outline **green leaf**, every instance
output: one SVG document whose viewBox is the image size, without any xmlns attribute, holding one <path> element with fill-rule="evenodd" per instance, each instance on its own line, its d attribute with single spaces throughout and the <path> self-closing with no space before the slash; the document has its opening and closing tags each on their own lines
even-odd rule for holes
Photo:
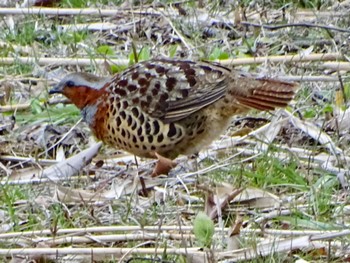
<svg viewBox="0 0 350 263">
<path fill-rule="evenodd" d="M 148 46 L 146 46 L 142 48 L 137 55 L 137 61 L 142 61 L 149 60 L 151 58 L 150 49 Z M 129 65 L 131 65 L 135 64 L 136 60 L 135 61 L 135 56 L 134 52 L 131 52 L 129 55 Z"/>
<path fill-rule="evenodd" d="M 84 31 L 74 32 L 73 31 L 73 35 L 74 43 L 78 43 L 82 41 L 86 38 L 87 34 L 87 32 L 83 30 Z"/>
<path fill-rule="evenodd" d="M 173 44 L 175 45 L 171 45 L 169 48 L 169 57 L 172 58 L 175 56 L 178 46 L 177 44 Z"/>
<path fill-rule="evenodd" d="M 211 54 L 209 56 L 209 60 L 214 60 L 218 59 L 219 55 L 220 57 L 221 50 L 217 47 L 215 47 Z"/>
<path fill-rule="evenodd" d="M 106 45 L 102 45 L 98 47 L 97 50 L 98 53 L 104 55 L 114 55 L 115 53 L 114 51 L 110 46 Z"/>
<path fill-rule="evenodd" d="M 308 110 L 304 112 L 304 118 L 312 118 L 316 116 L 316 112 L 313 110 Z"/>
<path fill-rule="evenodd" d="M 196 217 L 193 224 L 194 224 L 193 229 L 194 234 L 197 240 L 200 244 L 201 246 L 209 248 L 211 246 L 212 240 L 214 234 L 214 230 L 215 230 L 213 221 L 204 213 L 203 212 L 199 212 Z"/>
<path fill-rule="evenodd" d="M 350 98 L 350 84 L 349 83 L 345 83 L 344 86 L 344 93 L 347 100 L 349 100 Z"/>
<path fill-rule="evenodd" d="M 151 56 L 150 53 L 150 48 L 147 46 L 146 46 L 142 48 L 138 55 L 138 60 L 140 61 L 149 60 Z"/>
<path fill-rule="evenodd" d="M 326 113 L 333 113 L 333 106 L 330 104 L 326 104 L 323 109 L 323 112 Z"/>
<path fill-rule="evenodd" d="M 68 0 L 66 1 L 69 6 L 75 8 L 81 8 L 86 7 L 86 2 L 82 0 Z"/>
<path fill-rule="evenodd" d="M 229 58 L 229 54 L 227 52 L 223 52 L 220 48 L 216 47 L 215 47 L 211 54 L 209 56 L 209 60 L 220 60 L 227 59 Z"/>
<path fill-rule="evenodd" d="M 221 60 L 228 59 L 229 58 L 229 54 L 225 52 L 223 52 L 219 55 L 218 59 Z"/>
<path fill-rule="evenodd" d="M 110 64 L 110 69 L 112 74 L 114 74 L 122 71 L 126 69 L 128 67 L 124 65 L 120 65 L 112 64 L 111 66 Z"/>
<path fill-rule="evenodd" d="M 32 99 L 31 106 L 31 110 L 33 114 L 38 114 L 42 112 L 42 109 L 40 101 L 38 99 L 34 99 L 33 101 Z"/>
<path fill-rule="evenodd" d="M 132 51 L 129 55 L 129 65 L 131 65 L 135 64 L 135 56 L 133 52 Z"/>
</svg>

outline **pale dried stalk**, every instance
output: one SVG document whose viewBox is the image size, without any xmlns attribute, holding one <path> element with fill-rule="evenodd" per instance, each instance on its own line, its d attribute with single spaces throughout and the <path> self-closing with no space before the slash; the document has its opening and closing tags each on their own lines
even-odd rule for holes
<svg viewBox="0 0 350 263">
<path fill-rule="evenodd" d="M 101 255 L 106 254 L 120 256 L 131 251 L 134 254 L 161 254 L 166 251 L 167 254 L 180 255 L 192 254 L 205 255 L 205 252 L 200 252 L 201 247 L 181 248 L 109 248 L 101 247 L 79 248 L 70 248 L 30 248 L 8 249 L 0 249 L 0 255 L 52 255 L 63 256 L 68 254 L 81 255 Z"/>
<path fill-rule="evenodd" d="M 183 232 L 188 231 L 192 231 L 192 226 L 147 226 L 143 227 L 137 226 L 104 226 L 102 227 L 77 228 L 65 229 L 59 229 L 55 234 L 56 236 L 66 234 L 74 234 L 76 235 L 81 234 L 81 235 L 94 232 L 97 233 L 101 232 L 134 231 L 142 231 L 140 230 L 152 232 L 167 231 L 179 231 Z M 0 234 L 0 239 L 14 238 L 18 237 L 29 236 L 36 235 L 34 236 L 45 235 L 53 235 L 52 231 L 48 229 L 44 230 L 30 231 L 21 232 L 17 232 L 7 233 Z"/>
<path fill-rule="evenodd" d="M 317 64 L 317 68 L 324 69 L 328 69 L 338 71 L 338 70 L 349 71 L 350 69 L 350 63 L 348 62 L 324 62 L 326 63 L 322 63 L 318 65 Z"/>
<path fill-rule="evenodd" d="M 293 62 L 301 62 L 322 61 L 326 61 L 343 60 L 344 56 L 340 53 L 329 53 L 325 54 L 315 54 L 303 55 L 295 54 L 297 55 L 268 56 L 264 57 L 246 58 L 229 59 L 225 60 L 221 60 L 215 61 L 223 65 L 242 65 L 255 64 L 259 64 L 267 62 L 275 63 L 284 62 L 282 63 Z"/>
<path fill-rule="evenodd" d="M 307 76 L 299 75 L 296 75 L 292 76 L 278 76 L 278 79 L 281 80 L 291 82 L 337 82 L 339 81 L 339 77 L 330 76 L 320 75 Z M 346 77 L 345 75 L 344 77 Z"/>
<path fill-rule="evenodd" d="M 77 8 L 53 8 L 35 7 L 30 8 L 0 8 L 0 15 L 63 15 L 84 15 L 109 16 L 114 16 L 118 13 L 131 13 L 145 15 L 155 15 L 159 16 L 160 12 L 155 11 L 153 8 L 149 8 L 144 12 L 145 8 L 138 10 L 121 10 L 120 8 L 116 9 L 108 9 L 86 8 L 81 9 Z M 294 14 L 296 14 L 301 17 L 307 16 L 308 17 L 343 17 L 348 15 L 348 12 L 344 11 L 316 11 L 318 12 L 311 11 L 299 10 L 295 10 Z"/>
<path fill-rule="evenodd" d="M 161 239 L 174 240 L 194 240 L 194 235 L 188 234 L 187 235 L 181 234 L 157 233 L 145 233 L 141 232 L 141 233 L 132 234 L 112 235 L 88 235 L 83 237 L 79 236 L 75 236 L 47 238 L 37 237 L 32 241 L 36 243 L 43 243 L 50 246 L 50 247 L 65 244 L 74 244 L 91 243 L 95 242 L 99 243 L 112 242 L 139 241 L 144 240 L 157 240 Z M 17 239 L 15 243 L 19 243 Z M 28 242 L 28 239 L 25 240 Z"/>
<path fill-rule="evenodd" d="M 101 59 L 79 58 L 62 58 L 44 57 L 40 58 L 30 57 L 18 57 L 14 58 L 10 57 L 6 57 L 4 58 L 0 58 L 0 64 L 9 65 L 16 63 L 29 64 L 37 64 L 43 66 L 51 65 L 52 66 L 58 66 L 62 65 L 69 66 L 75 65 L 84 66 L 89 66 L 92 64 L 97 65 L 101 65 L 108 61 L 108 63 L 119 65 L 127 65 L 130 61 L 126 59 Z M 282 63 L 295 62 L 304 62 L 327 61 L 338 60 L 343 59 L 342 54 L 336 53 L 331 53 L 327 54 L 312 54 L 304 56 L 300 55 L 273 56 L 265 57 L 248 58 L 244 58 L 221 60 L 215 61 L 223 65 L 229 66 L 240 65 L 259 64 L 267 62 L 275 63 L 284 62 Z M 326 69 L 328 68 L 334 70 L 350 70 L 350 62 L 328 62 L 316 66 Z M 300 77 L 302 80 L 308 77 Z"/>
<path fill-rule="evenodd" d="M 316 11 L 318 12 L 312 11 L 308 11 L 302 10 L 300 11 L 298 10 L 294 13 L 296 14 L 300 17 L 306 17 L 304 16 L 311 17 L 341 17 L 348 16 L 348 11 L 327 11 Z"/>
<path fill-rule="evenodd" d="M 127 254 L 161 254 L 166 250 L 167 254 L 180 255 L 189 255 L 204 256 L 206 252 L 201 252 L 199 248 L 138 248 L 118 248 L 91 247 L 87 248 L 30 248 L 8 249 L 0 249 L 0 255 L 49 255 L 63 256 L 68 254 L 81 255 L 100 255 L 104 254 L 120 256 Z M 324 247 L 324 244 L 314 241 L 317 240 L 325 240 L 350 234 L 350 230 L 339 231 L 338 235 L 310 236 L 293 237 L 286 239 L 277 238 L 269 243 L 261 243 L 252 248 L 237 249 L 235 250 L 224 252 L 217 251 L 215 254 L 220 259 L 225 259 L 245 260 L 263 256 L 267 256 L 273 253 L 290 251 L 296 249 L 311 250 Z"/>
<path fill-rule="evenodd" d="M 93 15 L 103 17 L 114 16 L 117 14 L 125 13 L 127 14 L 132 13 L 142 15 L 159 15 L 161 14 L 153 9 L 146 9 L 149 11 L 136 10 L 132 11 L 132 10 L 110 9 L 82 8 L 84 9 L 76 8 L 47 8 L 41 7 L 39 8 L 0 8 L 0 15 L 54 15 L 58 16 L 73 15 L 89 15 L 89 16 Z"/>
<path fill-rule="evenodd" d="M 193 226 L 182 226 L 172 225 L 168 226 L 164 225 L 165 226 L 146 226 L 142 227 L 138 226 L 107 226 L 97 227 L 79 228 L 59 229 L 55 234 L 56 238 L 61 235 L 65 235 L 72 234 L 79 236 L 87 234 L 95 233 L 110 232 L 115 232 L 122 231 L 120 232 L 135 231 L 151 232 L 157 233 L 160 231 L 170 231 L 173 233 L 174 231 L 185 232 L 189 232 L 193 230 Z M 317 239 L 325 235 L 328 239 L 331 235 L 334 237 L 338 237 L 344 235 L 348 235 L 350 230 L 331 230 L 327 231 L 321 230 L 290 230 L 268 229 L 260 230 L 262 229 L 241 229 L 241 233 L 245 233 L 246 234 L 251 233 L 262 234 L 266 234 L 278 236 L 301 236 L 308 235 L 312 236 Z M 3 240 L 13 238 L 28 237 L 33 236 L 38 237 L 47 235 L 52 236 L 53 232 L 47 228 L 43 230 L 16 232 L 4 233 L 0 234 L 0 240 Z M 223 232 L 226 233 L 230 228 L 215 228 L 215 232 L 219 233 Z"/>
<path fill-rule="evenodd" d="M 23 157 L 6 155 L 2 155 L 0 158 L 3 161 L 15 162 L 28 163 L 38 164 L 42 166 L 48 165 L 52 165 L 57 163 L 57 161 L 50 159 L 37 159 L 33 157 Z"/>
<path fill-rule="evenodd" d="M 26 104 L 22 104 L 8 105 L 0 106 L 0 113 L 5 112 L 7 112 L 16 111 L 29 109 L 31 106 L 31 104 L 29 103 L 24 103 Z"/>
<path fill-rule="evenodd" d="M 127 65 L 130 61 L 126 59 L 101 59 L 79 58 L 65 58 L 43 57 L 39 58 L 31 57 L 18 57 L 14 58 L 8 57 L 2 57 L 4 58 L 0 58 L 0 64 L 9 65 L 16 64 L 14 63 L 31 64 L 37 64 L 43 66 L 47 65 L 56 66 L 64 65 L 68 66 L 70 65 L 89 66 L 93 64 L 99 65 L 104 63 L 107 61 L 114 64 L 121 65 Z"/>
<path fill-rule="evenodd" d="M 268 256 L 274 253 L 287 252 L 298 249 L 302 249 L 304 251 L 308 251 L 324 247 L 324 245 L 317 242 L 312 242 L 307 235 L 302 237 L 292 238 L 283 240 L 277 239 L 272 241 L 268 243 L 261 243 L 257 244 L 254 248 L 249 247 L 247 248 L 239 249 L 225 252 L 221 252 L 217 253 L 217 257 L 221 260 L 226 259 L 236 261 L 245 261 L 250 259 L 254 259 L 260 257 Z"/>
<path fill-rule="evenodd" d="M 167 16 L 163 14 L 163 19 L 165 19 L 169 25 L 176 34 L 180 39 L 183 44 L 184 44 L 188 51 L 189 52 L 191 53 L 191 50 L 195 49 L 194 48 L 189 42 L 188 44 L 185 38 L 182 33 L 178 31 L 176 27 L 174 26 L 171 20 Z"/>
</svg>

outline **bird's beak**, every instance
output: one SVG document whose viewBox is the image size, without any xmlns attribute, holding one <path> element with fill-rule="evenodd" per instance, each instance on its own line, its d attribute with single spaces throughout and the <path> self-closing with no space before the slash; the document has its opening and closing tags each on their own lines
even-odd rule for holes
<svg viewBox="0 0 350 263">
<path fill-rule="evenodd" d="M 62 89 L 60 85 L 58 84 L 54 86 L 53 86 L 51 90 L 49 90 L 49 94 L 62 93 Z"/>
</svg>

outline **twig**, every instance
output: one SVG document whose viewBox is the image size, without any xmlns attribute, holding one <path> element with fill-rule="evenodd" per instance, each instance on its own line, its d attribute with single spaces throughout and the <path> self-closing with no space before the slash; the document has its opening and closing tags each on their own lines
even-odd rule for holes
<svg viewBox="0 0 350 263">
<path fill-rule="evenodd" d="M 80 255 L 101 255 L 105 254 L 121 256 L 126 253 L 132 252 L 134 254 L 161 254 L 165 252 L 168 254 L 178 255 L 195 254 L 202 255 L 206 252 L 200 252 L 201 247 L 181 248 L 158 248 L 157 250 L 153 248 L 109 248 L 101 247 L 79 248 L 66 248 L 29 248 L 7 249 L 0 249 L 0 255 L 54 255 L 61 256 L 69 254 Z"/>
<path fill-rule="evenodd" d="M 339 80 L 339 78 L 334 76 L 314 75 L 316 76 L 302 76 L 304 75 L 299 76 L 295 75 L 296 76 L 275 76 L 280 80 L 292 82 L 338 82 Z M 344 78 L 347 78 L 347 76 L 344 76 Z M 350 79 L 350 76 L 349 77 Z"/>
<path fill-rule="evenodd" d="M 29 103 L 24 103 L 26 104 L 22 104 L 8 105 L 0 106 L 0 113 L 3 112 L 8 112 L 21 110 L 25 110 L 31 107 L 31 104 Z"/>
<path fill-rule="evenodd" d="M 175 225 L 169 226 L 164 225 L 160 227 L 158 226 L 143 226 L 145 227 L 137 226 L 108 226 L 96 227 L 80 228 L 76 228 L 58 229 L 55 234 L 56 236 L 60 235 L 73 234 L 77 235 L 81 234 L 81 235 L 89 233 L 114 232 L 120 231 L 124 232 L 129 231 L 146 231 L 150 232 L 165 231 L 182 231 L 180 232 L 192 231 L 192 226 L 180 226 Z M 46 235 L 52 235 L 52 231 L 48 229 L 44 230 L 28 231 L 19 232 L 5 233 L 0 233 L 0 239 L 14 238 L 23 237 L 33 236 Z"/>
<path fill-rule="evenodd" d="M 124 13 L 128 14 L 132 12 L 133 13 L 143 15 L 154 15 L 159 16 L 160 14 L 159 12 L 149 9 L 149 11 L 140 11 L 142 10 L 134 11 L 129 10 L 111 9 L 107 9 L 85 8 L 82 9 L 78 8 L 0 8 L 0 15 L 53 15 L 57 16 L 74 15 L 87 15 L 92 16 L 92 15 L 101 17 L 111 16 L 115 16 L 116 14 L 120 14 Z"/>
<path fill-rule="evenodd" d="M 345 17 L 349 14 L 348 11 L 341 12 L 337 11 L 308 11 L 302 10 L 300 11 L 298 10 L 294 13 L 296 14 L 300 17 L 337 17 Z"/>
<path fill-rule="evenodd" d="M 317 68 L 325 69 L 329 69 L 337 71 L 340 70 L 349 71 L 350 69 L 350 63 L 348 62 L 327 62 L 317 65 Z"/>
<path fill-rule="evenodd" d="M 314 235 L 310 237 L 310 240 L 327 240 L 350 235 L 350 230 L 348 229 L 340 231 L 331 233 L 325 233 Z"/>
<path fill-rule="evenodd" d="M 39 155 L 38 153 L 38 157 L 43 156 L 43 155 L 56 147 L 67 138 L 68 135 L 81 123 L 82 119 L 81 117 L 66 133 L 62 136 L 61 137 L 58 141 L 43 152 L 42 151 Z"/>
<path fill-rule="evenodd" d="M 160 226 L 105 226 L 82 228 L 73 228 L 59 229 L 55 234 L 57 238 L 61 235 L 66 235 L 70 234 L 78 236 L 94 233 L 111 232 L 126 232 L 128 231 L 133 232 L 138 231 L 149 232 L 170 231 L 173 235 L 175 231 L 183 232 L 189 232 L 193 230 L 193 226 L 164 225 Z M 263 234 L 267 234 L 277 236 L 295 236 L 312 235 L 316 238 L 321 238 L 324 234 L 328 237 L 332 235 L 337 238 L 340 235 L 344 235 L 345 231 L 350 231 L 350 230 L 333 230 L 329 231 L 319 230 L 291 230 L 269 229 L 263 229 L 241 229 L 241 233 L 250 234 L 248 233 Z M 13 238 L 29 237 L 34 236 L 36 237 L 41 236 L 52 236 L 52 231 L 48 229 L 42 229 L 44 230 L 28 231 L 1 233 L 0 237 L 1 240 Z M 221 232 L 226 233 L 230 228 L 221 228 L 217 227 L 214 232 L 221 233 Z"/>
<path fill-rule="evenodd" d="M 36 236 L 32 242 L 38 243 L 42 243 L 50 246 L 50 247 L 69 243 L 70 244 L 77 244 L 97 242 L 97 243 L 114 242 L 136 241 L 141 240 L 156 240 L 160 238 L 162 239 L 175 240 L 179 240 L 194 239 L 194 236 L 192 234 L 188 234 L 184 235 L 185 234 L 161 233 L 149 233 L 143 231 L 138 233 L 132 234 L 123 234 L 115 235 L 117 234 L 103 235 L 91 235 L 89 234 L 85 236 L 72 236 L 56 237 L 58 236 L 48 238 L 38 237 Z M 27 237 L 26 239 L 27 243 L 28 241 Z"/>
<path fill-rule="evenodd" d="M 182 33 L 181 34 L 173 24 L 171 20 L 172 19 L 169 19 L 166 15 L 162 14 L 163 19 L 165 19 L 172 29 L 180 39 L 181 41 L 190 53 L 191 50 L 193 50 L 193 46 L 189 45 L 183 36 Z"/>
<path fill-rule="evenodd" d="M 259 27 L 261 27 L 265 29 L 274 30 L 291 27 L 306 27 L 317 28 L 335 31 L 349 33 L 350 35 L 350 30 L 342 28 L 331 26 L 314 24 L 310 23 L 295 23 L 285 24 L 275 25 L 259 24 L 242 21 L 241 24 L 248 26 Z"/>
<path fill-rule="evenodd" d="M 1 155 L 0 160 L 5 161 L 14 162 L 29 163 L 34 164 L 38 164 L 41 166 L 56 164 L 57 162 L 56 160 L 48 159 L 38 159 L 31 157 L 24 157 L 5 155 Z"/>
<path fill-rule="evenodd" d="M 259 57 L 251 58 L 242 58 L 222 60 L 215 61 L 223 65 L 239 65 L 258 64 L 267 62 L 271 62 L 275 63 L 282 62 L 286 63 L 289 62 L 301 62 L 322 61 L 326 61 L 343 60 L 344 58 L 342 54 L 340 53 L 328 53 L 324 54 L 316 54 L 302 55 L 296 54 L 296 55 L 274 56 Z"/>
<path fill-rule="evenodd" d="M 101 59 L 79 58 L 66 58 L 42 57 L 38 58 L 34 57 L 18 57 L 14 58 L 8 57 L 4 57 L 0 58 L 0 64 L 9 65 L 11 65 L 15 63 L 28 64 L 36 64 L 44 66 L 44 65 L 59 66 L 63 65 L 70 66 L 70 65 L 89 66 L 93 64 L 101 64 L 105 63 L 106 59 Z M 108 59 L 108 61 L 114 64 L 122 65 L 126 65 L 130 62 L 129 61 L 128 59 Z"/>
<path fill-rule="evenodd" d="M 344 59 L 342 54 L 338 53 L 328 53 L 326 54 L 295 55 L 275 56 L 260 57 L 250 58 L 242 58 L 222 60 L 218 60 L 215 62 L 228 66 L 258 64 L 269 62 L 275 63 L 284 62 L 282 63 L 293 62 L 302 62 L 325 61 L 329 61 L 340 60 Z M 8 57 L 4 58 L 0 58 L 0 64 L 9 65 L 16 63 L 27 64 L 37 64 L 43 66 L 51 65 L 52 66 L 70 65 L 89 66 L 93 64 L 101 65 L 105 63 L 106 59 L 99 59 L 77 58 L 57 58 L 49 57 L 51 58 L 44 57 L 40 58 L 30 57 L 17 57 L 15 58 Z M 322 68 L 328 68 L 335 69 L 335 68 L 347 70 L 350 68 L 350 62 L 338 62 L 334 63 L 329 62 L 322 64 Z M 126 59 L 108 59 L 109 63 L 120 65 L 126 65 L 130 62 Z"/>
<path fill-rule="evenodd" d="M 317 242 L 312 242 L 308 236 L 297 237 L 297 238 L 293 237 L 288 239 L 283 240 L 279 240 L 279 239 L 271 241 L 267 243 L 262 242 L 258 244 L 253 247 L 249 247 L 242 249 L 238 249 L 230 251 L 224 252 L 218 252 L 218 256 L 219 260 L 228 259 L 232 261 L 241 261 L 245 262 L 250 259 L 260 258 L 263 257 L 268 256 L 274 253 L 285 252 L 300 249 L 304 251 L 308 251 L 313 250 L 316 248 L 321 248 L 325 246 Z"/>
<path fill-rule="evenodd" d="M 35 7 L 33 8 L 0 8 L 0 15 L 57 15 L 61 16 L 68 15 L 87 15 L 105 16 L 115 16 L 116 14 L 127 13 L 127 14 L 131 13 L 142 15 L 152 15 L 159 16 L 160 13 L 151 8 L 148 8 L 147 11 L 137 10 L 121 10 L 120 8 L 116 9 L 108 9 L 86 8 L 81 9 L 77 8 L 55 8 Z M 321 11 L 313 12 L 315 11 L 296 10 L 295 14 L 302 17 L 304 16 L 311 17 L 330 17 L 328 16 L 337 17 L 346 17 L 348 14 L 347 10 L 343 12 L 335 11 Z"/>
</svg>

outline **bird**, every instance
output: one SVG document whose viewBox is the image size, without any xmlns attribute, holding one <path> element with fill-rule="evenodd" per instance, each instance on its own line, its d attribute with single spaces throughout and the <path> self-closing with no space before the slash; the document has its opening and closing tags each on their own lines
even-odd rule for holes
<svg viewBox="0 0 350 263">
<path fill-rule="evenodd" d="M 172 160 L 181 155 L 194 155 L 207 146 L 227 129 L 233 116 L 239 114 L 245 114 L 251 109 L 262 111 L 269 111 L 287 106 L 294 97 L 298 88 L 297 84 L 264 77 L 259 77 L 212 62 L 175 59 L 160 58 L 140 62 L 133 65 L 121 72 L 109 77 L 100 77 L 84 72 L 76 72 L 68 74 L 56 85 L 50 90 L 49 94 L 61 93 L 80 109 L 84 121 L 88 124 L 96 138 L 108 145 L 128 152 L 140 157 L 163 159 Z M 158 175 L 162 169 L 157 166 L 151 175 Z"/>
</svg>

